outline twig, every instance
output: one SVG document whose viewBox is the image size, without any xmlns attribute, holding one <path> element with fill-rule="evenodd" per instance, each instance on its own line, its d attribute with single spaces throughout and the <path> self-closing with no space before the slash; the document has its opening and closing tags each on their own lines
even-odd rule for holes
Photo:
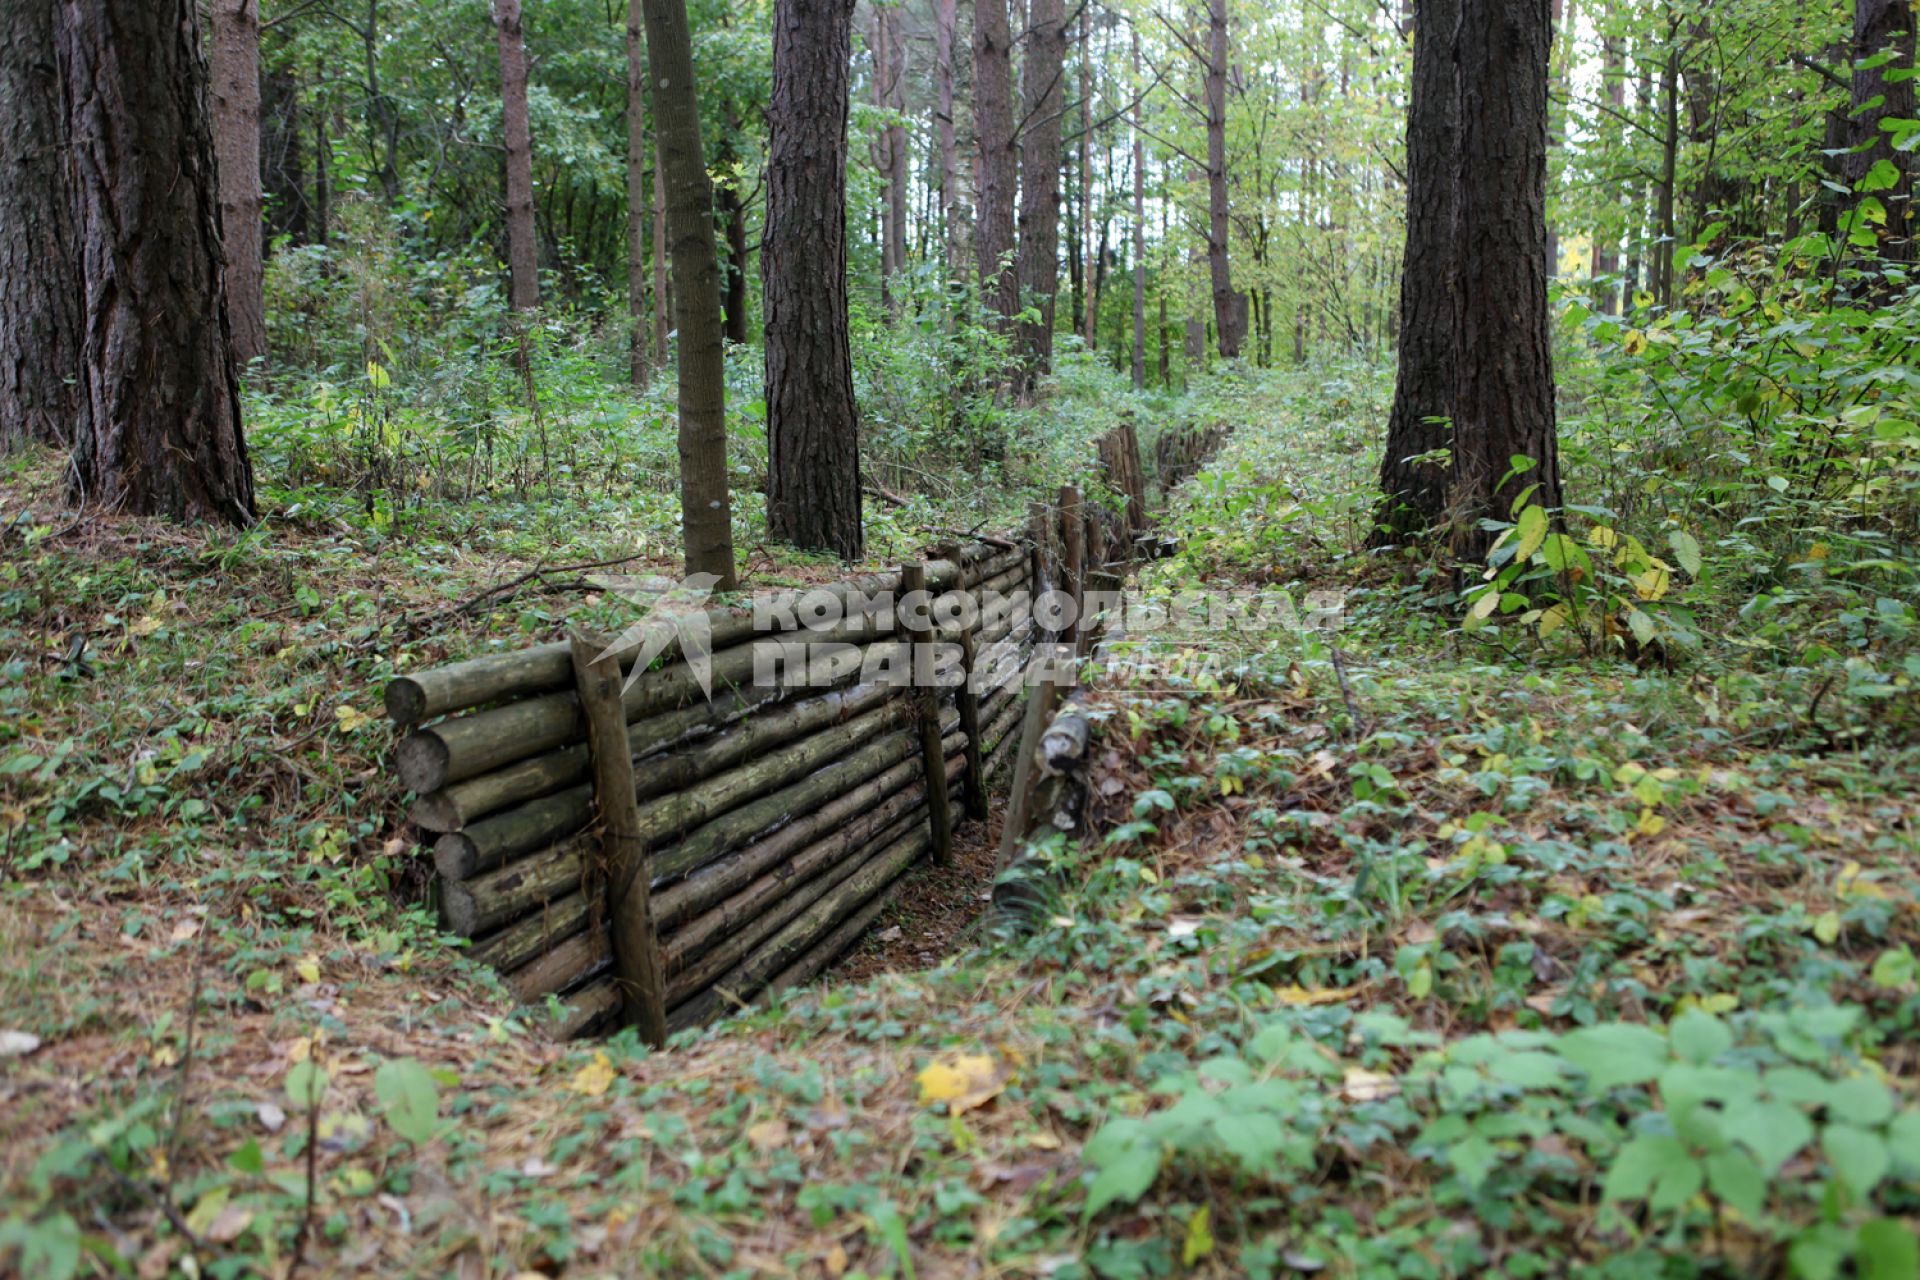
<svg viewBox="0 0 1920 1280">
<path fill-rule="evenodd" d="M 404 619 L 399 624 L 398 631 L 403 638 L 410 638 L 439 619 L 470 615 L 499 597 L 515 592 L 528 583 L 553 575 L 616 566 L 641 558 L 640 553 L 630 553 L 622 556 L 601 560 L 563 565 L 537 567 L 519 575 L 509 581 L 486 589 L 456 604 Z M 372 645 L 378 635 L 377 630 L 362 646 Z"/>
<path fill-rule="evenodd" d="M 1370 730 L 1357 708 L 1348 680 L 1342 655 L 1337 646 L 1329 645 L 1333 665 L 1345 706 L 1353 725 L 1356 740 L 1365 737 Z"/>
<path fill-rule="evenodd" d="M 291 1280 L 298 1271 L 304 1258 L 304 1251 L 310 1231 L 315 1207 L 317 1178 L 317 1133 L 320 1108 L 320 1091 L 310 1085 L 308 1092 L 308 1126 L 305 1156 L 305 1197 L 302 1220 L 295 1237 L 292 1256 L 286 1274 L 287 1280 Z M 317 1034 L 309 1041 L 309 1062 L 317 1048 Z"/>
</svg>

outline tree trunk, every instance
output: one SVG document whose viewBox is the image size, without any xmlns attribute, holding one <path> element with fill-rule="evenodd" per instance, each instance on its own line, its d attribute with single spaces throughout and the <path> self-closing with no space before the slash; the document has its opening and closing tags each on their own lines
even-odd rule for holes
<svg viewBox="0 0 1920 1280">
<path fill-rule="evenodd" d="M 73 206 L 84 284 L 84 347 L 77 371 L 81 404 L 74 438 L 73 481 L 82 500 L 130 513 L 246 525 L 254 518 L 252 477 L 241 429 L 239 391 L 223 289 L 217 177 L 195 0 L 126 6 L 111 0 L 68 0 L 63 9 L 59 47 L 72 152 Z"/>
<path fill-rule="evenodd" d="M 1462 0 L 1457 52 L 1460 121 L 1457 202 L 1453 475 L 1455 551 L 1470 563 L 1482 560 L 1492 538 L 1477 523 L 1484 518 L 1513 519 L 1512 505 L 1523 490 L 1537 485 L 1530 501 L 1549 510 L 1561 506 L 1547 297 L 1545 196 L 1550 26 L 1548 0 Z M 1532 459 L 1533 468 L 1513 475 L 1515 456 Z"/>
<path fill-rule="evenodd" d="M 511 306 L 516 310 L 528 310 L 538 306 L 538 272 L 533 207 L 527 64 L 520 0 L 493 0 L 502 87 L 506 172 L 506 214 L 509 248 Z"/>
<path fill-rule="evenodd" d="M 1678 16 L 1672 16 L 1670 7 L 1660 84 L 1662 131 L 1662 161 L 1657 187 L 1651 270 L 1651 291 L 1660 307 L 1672 305 L 1675 225 L 1675 206 L 1679 142 L 1678 82 L 1681 54 Z"/>
<path fill-rule="evenodd" d="M 653 185 L 653 286 L 654 356 L 656 365 L 664 365 L 668 358 L 673 312 L 666 207 L 666 170 L 662 145 L 656 128 Z"/>
<path fill-rule="evenodd" d="M 219 179 L 226 287 L 234 359 L 243 366 L 267 354 L 263 289 L 263 253 L 260 143 L 261 137 L 260 28 L 258 0 L 212 0 L 209 6 L 211 35 L 212 107 Z"/>
<path fill-rule="evenodd" d="M 1018 269 L 1023 306 L 1038 314 L 1019 326 L 1018 348 L 1022 389 L 1030 393 L 1035 378 L 1050 370 L 1058 277 L 1058 249 L 1063 100 L 1062 85 L 1066 33 L 1062 0 L 1032 0 L 1022 76 L 1024 126 L 1020 142 L 1021 174 Z"/>
<path fill-rule="evenodd" d="M 1446 505 L 1447 468 L 1432 462 L 1416 465 L 1409 459 L 1447 446 L 1455 379 L 1454 334 L 1456 178 L 1460 139 L 1455 58 L 1461 12 L 1460 0 L 1418 0 L 1414 17 L 1412 85 L 1406 138 L 1407 223 L 1400 291 L 1400 339 L 1394 396 L 1379 481 L 1384 499 L 1377 514 L 1379 546 L 1437 526 Z"/>
<path fill-rule="evenodd" d="M 983 304 L 1004 323 L 1019 312 L 1019 282 L 1008 259 L 1014 247 L 1014 204 L 1016 175 L 1011 94 L 1011 38 L 1006 0 L 975 0 L 974 103 L 979 166 L 976 253 Z"/>
<path fill-rule="evenodd" d="M 748 342 L 750 310 L 748 302 L 747 267 L 748 254 L 747 211 L 736 178 L 721 185 L 716 192 L 720 225 L 724 227 L 727 249 L 724 271 L 723 314 L 725 339 L 729 342 L 743 345 Z M 726 168 L 733 168 L 730 148 L 723 156 Z"/>
<path fill-rule="evenodd" d="M 936 101 L 935 106 L 935 137 L 939 166 L 938 208 L 944 259 L 950 263 L 958 262 L 955 210 L 958 169 L 955 121 L 955 88 L 953 50 L 957 21 L 957 0 L 934 0 Z"/>
<path fill-rule="evenodd" d="M 892 275 L 898 280 L 906 270 L 906 232 L 908 197 L 908 137 L 903 121 L 906 108 L 907 44 L 898 9 L 883 8 L 888 70 L 884 106 L 892 116 L 886 130 L 887 253 L 891 260 Z M 894 304 L 897 309 L 901 301 L 896 287 Z"/>
<path fill-rule="evenodd" d="M 1093 96 L 1091 50 L 1090 45 L 1091 13 L 1082 8 L 1080 19 L 1079 55 L 1080 66 L 1079 211 L 1079 233 L 1084 243 L 1091 243 Z M 1098 325 L 1098 288 L 1091 285 L 1093 277 L 1104 270 L 1105 247 L 1103 242 L 1097 261 L 1090 262 L 1082 271 L 1090 281 L 1084 318 L 1083 338 L 1089 351 L 1097 347 Z"/>
<path fill-rule="evenodd" d="M 1136 391 L 1145 387 L 1146 274 L 1145 251 L 1144 149 L 1141 128 L 1141 105 L 1137 99 L 1133 106 L 1132 131 L 1133 194 L 1132 217 L 1133 294 L 1131 371 L 1132 383 Z M 1140 55 L 1138 30 L 1132 34 L 1132 84 L 1138 86 Z"/>
<path fill-rule="evenodd" d="M 1230 222 L 1225 147 L 1226 109 L 1226 81 L 1229 51 L 1227 0 L 1209 0 L 1207 60 L 1204 77 L 1206 116 L 1209 231 L 1207 252 L 1218 347 L 1223 358 L 1238 357 L 1246 332 L 1246 300 L 1233 288 L 1229 259 Z"/>
<path fill-rule="evenodd" d="M 302 155 L 303 133 L 298 78 L 280 62 L 267 71 L 262 82 L 262 184 L 265 201 L 266 236 L 269 242 L 285 235 L 296 245 L 306 243 L 309 235 L 310 202 L 306 192 Z"/>
<path fill-rule="evenodd" d="M 1915 114 L 1915 90 L 1910 74 L 1915 56 L 1915 31 L 1911 0 L 1856 0 L 1853 42 L 1852 110 L 1849 115 L 1849 150 L 1842 163 L 1847 184 L 1857 189 L 1877 165 L 1890 164 L 1894 177 L 1890 183 L 1872 182 L 1865 193 L 1881 201 L 1887 215 L 1880 233 L 1879 257 L 1888 261 L 1909 262 L 1915 260 L 1911 235 L 1913 184 L 1910 154 L 1893 148 L 1891 135 L 1880 127 L 1882 119 L 1911 119 Z M 1860 66 L 1890 51 L 1894 56 L 1873 66 Z"/>
<path fill-rule="evenodd" d="M 686 572 L 713 574 L 717 590 L 732 590 L 735 580 L 727 465 L 723 340 L 712 194 L 704 162 L 689 21 L 684 0 L 643 0 L 654 110 L 666 188 L 664 208 L 673 276 L 674 312 L 678 338 L 677 376 L 682 520 Z"/>
<path fill-rule="evenodd" d="M 629 0 L 626 22 L 627 87 L 627 273 L 630 328 L 629 369 L 632 386 L 643 390 L 648 386 L 651 364 L 647 341 L 646 310 L 646 252 L 650 211 L 647 169 L 649 155 L 645 123 L 646 78 L 642 0 Z"/>
<path fill-rule="evenodd" d="M 70 380 L 80 366 L 83 343 L 82 291 L 66 151 L 67 126 L 56 39 L 56 11 L 53 3 L 29 2 L 12 11 L 0 29 L 0 451 L 31 441 L 64 446 L 74 438 L 80 387 Z"/>
<path fill-rule="evenodd" d="M 854 395 L 849 337 L 845 231 L 845 178 L 853 0 L 775 0 L 772 84 L 769 108 L 768 200 L 762 245 L 768 449 L 768 524 L 772 536 L 801 547 L 830 550 L 851 561 L 863 553 L 857 410 Z"/>
<path fill-rule="evenodd" d="M 1595 307 L 1603 314 L 1620 314 L 1619 284 L 1613 279 L 1620 271 L 1619 243 L 1620 231 L 1611 213 L 1603 213 L 1595 230 L 1591 273 L 1602 282 L 1596 289 Z M 1624 39 L 1612 30 L 1619 20 L 1612 2 L 1605 9 L 1604 21 L 1607 31 L 1603 38 L 1603 80 L 1607 102 L 1618 117 L 1626 115 L 1626 90 Z M 1605 130 L 1605 136 L 1625 141 L 1619 124 L 1615 123 Z M 1610 207 L 1617 211 L 1620 203 L 1617 196 L 1609 198 Z"/>
</svg>

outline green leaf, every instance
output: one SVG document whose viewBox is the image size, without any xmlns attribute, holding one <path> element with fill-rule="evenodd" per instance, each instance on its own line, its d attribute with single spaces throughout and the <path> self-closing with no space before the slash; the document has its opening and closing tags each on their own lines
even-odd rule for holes
<svg viewBox="0 0 1920 1280">
<path fill-rule="evenodd" d="M 1631 609 L 1628 615 L 1629 628 L 1636 640 L 1643 646 L 1651 644 L 1656 637 L 1657 627 L 1651 616 L 1639 609 Z"/>
<path fill-rule="evenodd" d="M 1654 1211 L 1663 1211 L 1680 1205 L 1697 1193 L 1703 1182 L 1702 1168 L 1681 1141 L 1670 1135 L 1642 1134 L 1625 1145 L 1608 1171 L 1603 1184 L 1603 1198 L 1611 1201 L 1645 1199 Z"/>
<path fill-rule="evenodd" d="M 1750 1223 L 1757 1222 L 1764 1213 L 1767 1179 L 1751 1158 L 1734 1151 L 1725 1151 L 1710 1156 L 1705 1160 L 1708 1188 Z"/>
<path fill-rule="evenodd" d="M 1726 1110 L 1726 1130 L 1759 1158 L 1762 1170 L 1770 1177 L 1814 1137 L 1813 1125 L 1798 1108 L 1780 1101 L 1753 1101 L 1731 1105 Z"/>
<path fill-rule="evenodd" d="M 1491 1171 L 1499 1162 L 1499 1156 L 1492 1143 L 1479 1134 L 1471 1134 L 1449 1146 L 1446 1152 L 1447 1159 L 1456 1174 L 1469 1188 L 1476 1189 L 1483 1184 Z"/>
<path fill-rule="evenodd" d="M 1160 1158 L 1158 1148 L 1150 1142 L 1142 1141 L 1133 1144 L 1117 1154 L 1100 1168 L 1089 1188 L 1085 1217 L 1090 1218 L 1113 1202 L 1133 1203 L 1150 1188 L 1159 1170 Z"/>
<path fill-rule="evenodd" d="M 1702 553 L 1698 541 L 1690 534 L 1681 530 L 1673 530 L 1668 533 L 1668 541 L 1678 563 L 1689 576 L 1698 579 L 1702 570 Z"/>
<path fill-rule="evenodd" d="M 258 1175 L 264 1171 L 263 1155 L 257 1141 L 250 1137 L 244 1144 L 228 1157 L 227 1163 L 238 1172 Z"/>
<path fill-rule="evenodd" d="M 1518 541 L 1513 558 L 1515 564 L 1527 562 L 1541 546 L 1548 532 L 1548 519 L 1544 508 L 1529 505 L 1521 513 L 1518 520 L 1517 531 Z"/>
<path fill-rule="evenodd" d="M 1830 1119 L 1865 1127 L 1879 1127 L 1892 1118 L 1894 1111 L 1894 1097 L 1885 1084 L 1871 1076 L 1859 1075 L 1834 1082 L 1827 1090 L 1827 1104 Z"/>
<path fill-rule="evenodd" d="M 299 1106 L 309 1108 L 316 1107 L 326 1091 L 328 1083 L 328 1074 L 309 1059 L 296 1063 L 288 1070 L 285 1080 L 285 1090 L 290 1100 Z"/>
<path fill-rule="evenodd" d="M 1673 1020 L 1669 1027 L 1669 1039 L 1674 1050 L 1682 1059 L 1695 1064 L 1705 1064 L 1729 1049 L 1733 1043 L 1733 1034 L 1720 1019 L 1693 1007 Z"/>
<path fill-rule="evenodd" d="M 1917 969 L 1915 954 L 1908 946 L 1884 950 L 1874 963 L 1870 976 L 1875 985 L 1887 989 L 1900 989 L 1914 981 Z"/>
<path fill-rule="evenodd" d="M 1854 1125 L 1841 1123 L 1828 1125 L 1822 1134 L 1822 1147 L 1834 1169 L 1854 1191 L 1863 1196 L 1868 1195 L 1886 1174 L 1890 1160 L 1885 1141 L 1877 1134 Z"/>
<path fill-rule="evenodd" d="M 1911 1170 L 1920 1171 L 1920 1111 L 1905 1111 L 1893 1120 L 1887 1130 L 1890 1146 L 1902 1165 Z"/>
<path fill-rule="evenodd" d="M 1505 1052 L 1488 1063 L 1490 1074 L 1497 1080 L 1524 1088 L 1551 1088 L 1560 1084 L 1563 1078 L 1561 1060 L 1552 1054 L 1544 1051 Z"/>
<path fill-rule="evenodd" d="M 1575 1030 L 1561 1037 L 1559 1046 L 1562 1056 L 1587 1074 L 1593 1091 L 1601 1092 L 1619 1085 L 1643 1083 L 1656 1077 L 1668 1060 L 1667 1041 L 1656 1032 L 1636 1024 L 1616 1023 Z"/>
<path fill-rule="evenodd" d="M 1892 190 L 1899 185 L 1901 174 L 1899 168 L 1890 159 L 1882 158 L 1874 163 L 1867 173 L 1855 184 L 1855 191 L 1867 192 Z"/>
<path fill-rule="evenodd" d="M 1877 1218 L 1862 1224 L 1859 1230 L 1856 1261 L 1862 1280 L 1913 1280 L 1920 1275 L 1920 1243 L 1905 1223 L 1893 1218 Z"/>
<path fill-rule="evenodd" d="M 385 1061 L 376 1072 L 374 1082 L 376 1095 L 392 1128 L 402 1137 L 417 1147 L 431 1140 L 437 1124 L 439 1107 L 438 1089 L 431 1074 L 425 1066 L 412 1057 Z"/>
</svg>

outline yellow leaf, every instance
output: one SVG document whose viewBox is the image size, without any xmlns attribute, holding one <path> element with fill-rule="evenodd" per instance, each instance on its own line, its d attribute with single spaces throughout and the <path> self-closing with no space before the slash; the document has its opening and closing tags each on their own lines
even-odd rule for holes
<svg viewBox="0 0 1920 1280">
<path fill-rule="evenodd" d="M 1202 1205 L 1194 1212 L 1189 1221 L 1182 1253 L 1184 1265 L 1190 1267 L 1199 1260 L 1210 1255 L 1215 1247 L 1215 1240 L 1210 1228 L 1210 1206 Z"/>
<path fill-rule="evenodd" d="M 573 1091 L 589 1096 L 598 1096 L 605 1093 L 613 1081 L 615 1074 L 611 1061 L 604 1052 L 596 1051 L 591 1062 L 576 1072 L 569 1086 Z"/>
<path fill-rule="evenodd" d="M 146 637 L 158 631 L 162 625 L 160 619 L 151 614 L 147 614 L 129 625 L 129 632 L 136 637 Z"/>
<path fill-rule="evenodd" d="M 1884 899 L 1887 895 L 1886 891 L 1876 883 L 1864 877 L 1862 865 L 1856 861 L 1848 861 L 1837 876 L 1834 889 L 1835 896 L 1841 898 L 1869 898 Z"/>
<path fill-rule="evenodd" d="M 1820 561 L 1826 559 L 1830 554 L 1830 546 L 1823 542 L 1815 542 L 1809 547 L 1806 558 L 1810 561 Z"/>
<path fill-rule="evenodd" d="M 1619 535 L 1613 530 L 1605 526 L 1595 526 L 1588 534 L 1590 544 L 1603 549 L 1612 550 L 1619 541 Z"/>
<path fill-rule="evenodd" d="M 1631 577 L 1631 581 L 1639 598 L 1650 601 L 1662 599 L 1669 589 L 1671 580 L 1670 570 L 1663 565 L 1657 564 L 1647 570 Z"/>
<path fill-rule="evenodd" d="M 309 955 L 296 962 L 295 971 L 304 983 L 315 984 L 320 981 L 320 967 L 316 957 Z"/>
<path fill-rule="evenodd" d="M 921 1106 L 943 1101 L 948 1104 L 949 1113 L 957 1115 L 981 1106 L 999 1094 L 1004 1087 L 993 1059 L 987 1055 L 959 1055 L 944 1061 L 931 1063 L 918 1074 Z"/>
<path fill-rule="evenodd" d="M 760 1151 L 768 1151 L 784 1146 L 789 1139 L 789 1129 L 785 1122 L 777 1119 L 756 1123 L 746 1131 L 746 1139 L 751 1146 Z"/>
<path fill-rule="evenodd" d="M 1648 808 L 1643 808 L 1636 823 L 1635 830 L 1644 836 L 1657 836 L 1665 828 L 1666 822 L 1665 818 Z"/>
<path fill-rule="evenodd" d="M 1648 343 L 1646 334 L 1638 328 L 1628 330 L 1624 337 L 1623 348 L 1628 356 L 1638 356 L 1646 350 Z"/>
<path fill-rule="evenodd" d="M 848 1256 L 844 1248 L 836 1242 L 827 1252 L 822 1260 L 824 1268 L 831 1277 L 838 1277 L 844 1274 L 849 1264 Z"/>
<path fill-rule="evenodd" d="M 1831 946 L 1838 939 L 1841 923 L 1838 912 L 1828 911 L 1814 918 L 1812 929 L 1813 934 L 1822 945 Z"/>
<path fill-rule="evenodd" d="M 342 705 L 335 708 L 335 715 L 340 729 L 346 732 L 353 732 L 372 721 L 373 717 L 351 706 Z"/>
<path fill-rule="evenodd" d="M 1307 989 L 1298 985 L 1290 985 L 1276 990 L 1275 996 L 1282 1004 L 1305 1006 L 1321 1005 L 1339 1003 L 1349 998 L 1358 990 L 1354 987 Z"/>
<path fill-rule="evenodd" d="M 1346 1099 L 1353 1102 L 1377 1101 L 1394 1095 L 1398 1090 L 1397 1080 L 1390 1074 L 1375 1072 L 1352 1066 L 1345 1071 L 1341 1093 Z"/>
</svg>

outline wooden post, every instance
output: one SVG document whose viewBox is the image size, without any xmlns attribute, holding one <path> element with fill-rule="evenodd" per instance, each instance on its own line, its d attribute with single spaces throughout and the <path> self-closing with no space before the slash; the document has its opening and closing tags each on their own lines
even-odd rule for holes
<svg viewBox="0 0 1920 1280">
<path fill-rule="evenodd" d="M 934 651 L 936 637 L 932 634 L 925 606 L 926 573 L 924 564 L 903 564 L 900 571 L 901 596 L 897 606 L 900 625 L 910 632 L 913 687 L 908 694 L 915 699 L 922 752 L 934 862 L 944 867 L 952 862 L 952 819 L 938 709 L 938 692 L 933 685 Z M 907 601 L 917 593 L 921 599 L 909 607 Z"/>
<path fill-rule="evenodd" d="M 621 696 L 622 675 L 617 656 L 596 657 L 604 647 L 574 632 L 570 636 L 571 660 L 583 716 L 586 722 L 594 792 L 606 869 L 606 898 L 616 974 L 627 1016 L 650 1045 L 662 1046 L 667 1034 L 664 979 L 650 905 L 650 879 L 641 832 L 633 769 Z"/>
<path fill-rule="evenodd" d="M 1075 617 L 1062 639 L 1070 645 L 1074 644 L 1083 627 L 1085 554 L 1085 525 L 1081 491 L 1078 486 L 1066 485 L 1061 487 L 1059 502 L 1063 552 L 1062 581 L 1060 589 L 1071 597 L 1075 606 Z"/>
<path fill-rule="evenodd" d="M 1049 520 L 1046 503 L 1036 500 L 1029 505 L 1029 536 L 1033 546 L 1030 574 L 1030 593 L 1037 598 L 1044 580 L 1049 541 Z"/>
<path fill-rule="evenodd" d="M 983 821 L 989 816 L 988 799 L 982 755 L 981 729 L 977 693 L 972 684 L 975 661 L 974 635 L 971 629 L 964 625 L 956 629 L 958 643 L 961 649 L 963 680 L 955 695 L 962 728 L 966 736 L 964 752 L 967 811 L 971 817 Z"/>
</svg>

